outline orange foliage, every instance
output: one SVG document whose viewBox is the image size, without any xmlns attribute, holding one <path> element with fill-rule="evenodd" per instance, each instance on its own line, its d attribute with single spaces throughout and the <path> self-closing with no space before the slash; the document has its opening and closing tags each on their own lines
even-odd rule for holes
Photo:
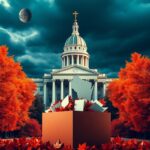
<svg viewBox="0 0 150 150">
<path fill-rule="evenodd" d="M 79 144 L 78 150 L 86 150 L 87 148 L 87 144 L 85 143 L 81 144 Z"/>
<path fill-rule="evenodd" d="M 22 66 L 21 68 L 20 63 L 14 61 L 13 57 L 8 56 L 8 50 L 6 46 L 0 46 L 0 131 L 12 131 L 20 127 L 28 118 L 28 111 L 30 106 L 31 106 L 34 99 L 34 92 L 36 87 L 33 81 L 27 77 L 25 73 L 22 70 Z"/>
<path fill-rule="evenodd" d="M 115 137 L 117 138 L 111 138 L 111 141 L 108 143 L 102 144 L 102 145 L 98 147 L 94 146 L 89 146 L 85 143 L 83 144 L 79 144 L 79 148 L 78 146 L 77 150 L 149 150 L 150 148 L 150 142 L 148 141 L 132 139 L 123 139 L 119 137 Z M 50 141 L 43 143 L 41 138 L 37 138 L 33 137 L 35 138 L 26 138 L 8 139 L 0 139 L 0 149 L 3 150 L 56 150 L 56 148 L 54 148 L 53 144 L 50 143 Z M 60 149 L 57 150 L 76 150 L 72 148 L 71 147 L 71 146 L 65 145 Z"/>
<path fill-rule="evenodd" d="M 150 80 L 150 59 L 147 57 L 141 56 L 141 55 L 137 53 L 133 53 L 131 59 L 132 61 L 126 63 L 126 67 L 120 70 L 119 75 L 119 79 L 114 81 L 108 85 L 108 96 L 112 103 L 117 109 L 118 107 L 120 118 L 121 120 L 126 123 L 126 126 L 129 126 L 133 130 L 140 132 L 150 131 Z"/>
</svg>

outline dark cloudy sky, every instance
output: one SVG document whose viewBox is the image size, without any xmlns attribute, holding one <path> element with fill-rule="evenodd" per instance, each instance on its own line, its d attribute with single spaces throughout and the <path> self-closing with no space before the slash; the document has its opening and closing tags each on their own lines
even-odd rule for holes
<svg viewBox="0 0 150 150">
<path fill-rule="evenodd" d="M 124 66 L 126 60 L 129 60 L 131 53 L 135 51 L 145 55 L 150 56 L 150 0 L 0 0 L 0 45 L 4 44 L 9 46 L 9 55 L 15 55 L 15 59 L 21 63 L 25 72 L 31 77 L 42 77 L 43 74 L 51 71 L 52 68 L 61 68 L 61 61 L 60 56 L 63 50 L 63 47 L 66 40 L 71 34 L 73 21 L 72 12 L 76 9 L 79 13 L 78 19 L 80 30 L 80 34 L 85 40 L 87 44 L 90 57 L 90 68 L 97 68 L 100 72 L 105 73 L 110 77 L 115 77 L 120 68 Z M 19 10 L 22 8 L 29 8 L 32 13 L 32 20 L 28 23 L 25 24 L 19 21 L 18 16 Z"/>
</svg>

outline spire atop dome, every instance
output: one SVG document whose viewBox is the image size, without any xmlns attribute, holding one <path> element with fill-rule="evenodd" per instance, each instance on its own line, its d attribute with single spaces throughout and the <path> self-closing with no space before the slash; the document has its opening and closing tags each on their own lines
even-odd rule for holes
<svg viewBox="0 0 150 150">
<path fill-rule="evenodd" d="M 80 14 L 76 11 L 73 12 L 73 13 L 75 20 L 73 21 L 77 22 L 77 15 Z"/>
<path fill-rule="evenodd" d="M 76 11 L 73 12 L 74 17 L 74 21 L 72 29 L 73 28 L 72 36 L 73 35 L 79 35 L 79 30 L 78 32 L 79 27 L 77 21 L 77 15 L 80 14 Z"/>
</svg>

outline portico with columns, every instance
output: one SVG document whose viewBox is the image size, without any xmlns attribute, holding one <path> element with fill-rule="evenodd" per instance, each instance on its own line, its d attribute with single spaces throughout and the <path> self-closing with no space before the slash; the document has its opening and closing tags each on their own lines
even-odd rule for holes
<svg viewBox="0 0 150 150">
<path fill-rule="evenodd" d="M 43 79 L 43 100 L 45 107 L 47 107 L 52 103 L 53 103 L 57 100 L 63 99 L 64 97 L 68 95 L 73 97 L 74 99 L 74 91 L 72 87 L 72 79 L 76 76 L 77 76 L 81 79 L 86 80 L 92 83 L 93 87 L 92 95 L 91 100 L 96 100 L 99 98 L 105 97 L 106 92 L 106 88 L 108 84 L 112 79 L 108 79 L 106 75 L 101 73 L 99 73 L 97 69 L 90 69 L 89 66 L 90 56 L 88 52 L 88 48 L 84 39 L 80 36 L 79 31 L 79 26 L 77 21 L 77 17 L 78 13 L 76 11 L 72 14 L 74 15 L 74 20 L 72 28 L 72 33 L 66 41 L 64 45 L 63 51 L 61 55 L 62 66 L 61 69 L 52 69 L 52 72 L 49 74 L 44 74 Z"/>
</svg>

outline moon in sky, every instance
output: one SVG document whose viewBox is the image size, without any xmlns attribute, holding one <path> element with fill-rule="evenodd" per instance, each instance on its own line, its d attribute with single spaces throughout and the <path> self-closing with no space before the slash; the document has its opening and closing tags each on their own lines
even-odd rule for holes
<svg viewBox="0 0 150 150">
<path fill-rule="evenodd" d="M 24 8 L 20 10 L 19 14 L 19 18 L 21 22 L 26 23 L 30 21 L 32 16 L 32 14 L 30 10 L 26 8 Z"/>
</svg>

